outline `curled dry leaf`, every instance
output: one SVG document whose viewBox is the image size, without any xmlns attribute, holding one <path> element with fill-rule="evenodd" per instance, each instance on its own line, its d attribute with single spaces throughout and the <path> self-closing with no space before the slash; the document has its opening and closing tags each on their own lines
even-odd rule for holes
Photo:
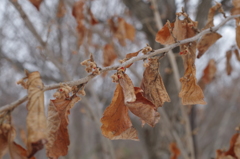
<svg viewBox="0 0 240 159">
<path fill-rule="evenodd" d="M 84 7 L 83 9 L 84 3 L 84 1 L 78 1 L 74 3 L 72 10 L 72 14 L 75 18 L 77 21 L 84 19 L 84 14 L 83 13 Z"/>
<path fill-rule="evenodd" d="M 4 125 L 0 125 L 0 158 L 4 158 L 2 157 L 7 153 L 8 145 L 8 137 L 9 129 L 9 125 L 6 127 L 7 124 L 2 124 Z"/>
<path fill-rule="evenodd" d="M 158 58 L 154 58 L 156 59 L 149 59 L 149 64 L 146 68 L 143 74 L 143 78 L 141 83 L 141 87 L 143 90 L 143 96 L 149 100 L 154 103 L 155 106 L 160 107 L 165 103 L 163 102 L 170 102 L 170 99 L 168 94 L 166 90 L 162 79 L 160 75 L 159 69 L 160 63 Z"/>
<path fill-rule="evenodd" d="M 238 134 L 234 147 L 234 152 L 236 157 L 239 158 L 240 158 L 240 138 L 239 134 Z"/>
<path fill-rule="evenodd" d="M 60 18 L 64 17 L 65 14 L 67 10 L 66 11 L 66 7 L 63 1 L 64 0 L 60 0 L 58 5 L 57 12 L 57 17 Z"/>
<path fill-rule="evenodd" d="M 212 7 L 209 9 L 208 18 L 207 22 L 204 28 L 202 29 L 204 30 L 214 26 L 214 22 L 213 24 L 215 12 L 218 10 L 223 11 L 221 3 L 216 2 L 216 5 Z"/>
<path fill-rule="evenodd" d="M 119 83 L 117 84 L 111 104 L 106 108 L 101 119 L 102 127 L 101 125 L 102 134 L 106 137 L 113 140 L 114 139 L 125 139 L 138 140 L 136 129 L 132 128 L 132 124 L 130 118 L 128 114 L 128 108 L 124 103 L 124 96 L 122 88 Z"/>
<path fill-rule="evenodd" d="M 217 150 L 216 152 L 217 156 L 216 154 L 216 159 L 236 159 L 239 154 L 237 154 L 239 151 L 238 142 L 239 134 L 234 134 L 231 139 L 230 141 L 230 145 L 228 150 L 227 151 L 221 150 Z"/>
<path fill-rule="evenodd" d="M 129 102 L 133 102 L 137 99 L 136 98 L 135 92 L 133 84 L 131 80 L 128 76 L 127 74 L 126 74 L 122 71 L 120 71 L 119 73 L 118 71 L 119 83 L 121 86 L 123 91 L 124 97 L 124 101 L 125 103 Z"/>
<path fill-rule="evenodd" d="M 185 13 L 179 12 L 181 13 L 176 13 L 176 19 L 174 23 L 170 23 L 169 25 L 169 22 L 166 23 L 161 30 L 159 30 L 156 36 L 155 40 L 160 43 L 164 45 L 169 44 L 176 42 L 176 40 L 181 40 L 192 37 L 197 34 L 197 29 L 196 29 L 198 24 L 196 21 L 192 21 L 188 16 L 186 13 Z M 186 17 L 182 20 L 179 19 L 180 15 Z"/>
<path fill-rule="evenodd" d="M 126 38 L 132 41 L 134 41 L 135 37 L 135 28 L 130 24 L 126 22 L 124 23 L 126 32 Z"/>
<path fill-rule="evenodd" d="M 44 88 L 42 81 L 41 81 L 39 72 L 34 72 L 30 73 L 26 72 L 27 77 L 22 79 L 24 79 L 28 80 L 26 82 L 22 81 L 26 87 L 28 91 L 28 99 L 27 108 L 28 112 L 27 119 L 27 142 L 28 140 L 27 145 L 28 157 L 32 157 L 37 151 L 43 148 L 43 145 L 46 141 L 46 133 L 45 135 L 46 127 L 46 120 L 44 108 L 44 95 L 43 86 Z"/>
<path fill-rule="evenodd" d="M 129 53 L 125 55 L 127 56 L 122 60 L 119 61 L 122 63 L 128 60 L 133 57 L 137 56 L 141 50 L 138 51 L 133 53 Z M 128 68 L 134 63 L 132 63 L 130 64 L 124 68 Z"/>
<path fill-rule="evenodd" d="M 240 0 L 232 0 L 232 3 L 234 7 L 233 7 L 231 11 L 231 15 L 236 15 L 240 14 Z"/>
<path fill-rule="evenodd" d="M 187 22 L 185 20 L 181 20 L 179 19 L 179 15 L 177 15 L 176 18 L 176 20 L 174 24 L 173 33 L 174 37 L 178 40 L 182 40 L 186 38 L 187 31 L 186 27 L 187 29 Z"/>
<path fill-rule="evenodd" d="M 175 42 L 173 37 L 171 35 L 170 30 L 169 32 L 168 22 L 162 27 L 164 28 L 160 29 L 156 35 L 155 41 L 164 45 L 171 44 Z M 174 23 L 170 23 L 170 25 L 173 29 L 174 26 Z"/>
<path fill-rule="evenodd" d="M 67 155 L 68 149 L 69 143 L 70 145 L 68 130 L 67 128 L 68 124 L 68 115 L 70 114 L 70 110 L 80 99 L 79 97 L 75 96 L 74 96 L 69 99 L 63 98 L 56 99 L 54 100 L 50 100 L 50 102 L 48 110 L 47 133 L 47 138 L 48 142 L 46 145 L 47 152 L 47 156 L 51 158 L 58 158 L 59 156 L 63 156 Z"/>
<path fill-rule="evenodd" d="M 231 50 L 228 50 L 226 53 L 226 69 L 227 75 L 231 75 L 232 70 L 232 66 L 230 61 L 232 56 L 232 54 Z"/>
<path fill-rule="evenodd" d="M 2 158 L 7 151 L 7 149 L 12 159 L 26 159 L 27 157 L 27 151 L 19 145 L 14 142 L 14 139 L 16 134 L 14 129 L 11 125 L 7 124 L 4 124 L 0 126 L 0 158 Z M 28 159 L 35 159 L 35 157 L 32 157 Z"/>
<path fill-rule="evenodd" d="M 113 33 L 114 37 L 118 39 L 119 43 L 123 46 L 127 45 L 126 44 L 125 40 L 128 39 L 132 41 L 134 40 L 135 36 L 135 28 L 130 24 L 126 22 L 123 18 L 117 17 L 112 17 L 112 18 L 108 20 L 108 22 L 110 26 L 111 30 Z"/>
<path fill-rule="evenodd" d="M 39 11 L 40 6 L 43 0 L 29 0 L 37 9 Z"/>
<path fill-rule="evenodd" d="M 103 49 L 103 66 L 106 67 L 112 65 L 114 61 L 117 57 L 117 56 L 113 47 L 111 44 L 106 44 Z"/>
<path fill-rule="evenodd" d="M 160 120 L 160 115 L 157 111 L 157 107 L 150 101 L 144 97 L 143 96 L 141 92 L 142 92 L 141 88 L 135 87 L 136 99 L 136 101 L 132 102 L 127 102 L 126 104 L 131 112 L 135 115 L 139 117 L 143 122 L 148 124 L 153 127 L 154 127 L 156 123 Z"/>
<path fill-rule="evenodd" d="M 203 99 L 204 99 L 204 95 L 200 87 L 200 86 L 197 85 L 196 72 L 195 66 L 191 58 L 189 58 L 187 62 L 187 67 L 185 71 L 184 75 L 181 79 L 180 77 L 180 81 L 182 85 L 182 86 L 181 90 L 179 94 L 179 97 L 182 98 L 182 104 L 185 105 L 203 104 L 207 104 L 206 103 Z"/>
<path fill-rule="evenodd" d="M 171 152 L 171 159 L 177 159 L 180 154 L 180 151 L 176 144 L 177 143 L 172 142 L 174 143 L 171 143 L 169 147 Z"/>
<path fill-rule="evenodd" d="M 216 65 L 216 63 L 214 59 L 210 59 L 207 66 L 206 67 L 203 72 L 203 76 L 201 78 L 199 82 L 199 86 L 203 89 L 204 89 L 206 85 L 210 83 L 214 78 L 217 70 Z"/>
<path fill-rule="evenodd" d="M 197 44 L 197 48 L 199 52 L 198 53 L 197 58 L 199 58 L 208 50 L 210 46 L 214 44 L 216 41 L 222 37 L 220 34 L 213 32 L 214 33 L 209 33 L 204 35 Z"/>
</svg>

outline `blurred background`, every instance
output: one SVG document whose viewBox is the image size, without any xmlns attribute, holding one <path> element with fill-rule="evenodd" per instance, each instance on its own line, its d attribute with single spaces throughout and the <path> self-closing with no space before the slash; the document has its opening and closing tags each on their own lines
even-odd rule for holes
<svg viewBox="0 0 240 159">
<path fill-rule="evenodd" d="M 103 67 L 103 51 L 106 44 L 114 45 L 114 50 L 118 57 L 114 65 L 128 53 L 135 52 L 142 48 L 148 43 L 154 50 L 164 47 L 155 42 L 155 36 L 158 30 L 154 17 L 153 2 L 156 2 L 163 25 L 169 19 L 172 23 L 175 19 L 175 13 L 181 11 L 182 6 L 192 19 L 198 21 L 199 30 L 206 24 L 209 8 L 216 3 L 212 0 L 110 0 L 85 0 L 82 8 L 84 15 L 82 32 L 76 29 L 78 24 L 72 13 L 72 8 L 75 2 L 74 0 L 43 0 L 38 10 L 27 0 L 0 0 L 0 107 L 8 104 L 26 95 L 26 91 L 15 82 L 25 76 L 24 69 L 31 71 L 39 71 L 45 85 L 74 80 L 87 76 L 87 74 L 80 62 L 88 58 L 91 52 L 98 66 Z M 101 135 L 101 126 L 100 119 L 104 110 L 110 103 L 116 85 L 110 77 L 116 71 L 110 71 L 104 76 L 98 76 L 89 82 L 85 88 L 86 96 L 72 108 L 69 117 L 69 125 L 70 143 L 68 155 L 60 158 L 66 159 L 170 159 L 170 152 L 169 145 L 176 140 L 172 132 L 176 133 L 183 144 L 187 145 L 188 137 L 185 130 L 186 124 L 183 119 L 180 109 L 180 101 L 169 60 L 167 56 L 161 60 L 160 71 L 166 88 L 171 99 L 171 103 L 165 103 L 162 109 L 166 112 L 172 126 L 170 131 L 163 119 L 153 128 L 147 125 L 140 129 L 141 121 L 130 113 L 133 124 L 138 130 L 141 141 L 135 141 L 119 140 L 111 141 Z M 223 37 L 214 44 L 200 59 L 196 59 L 197 78 L 200 79 L 209 60 L 215 59 L 217 71 L 213 81 L 205 87 L 204 94 L 207 105 L 186 106 L 192 133 L 193 148 L 196 153 L 189 158 L 203 159 L 215 158 L 215 150 L 220 149 L 228 149 L 230 138 L 236 132 L 235 127 L 239 126 L 240 96 L 240 65 L 235 57 L 231 59 L 232 71 L 228 76 L 226 72 L 226 63 L 225 52 L 235 46 L 235 23 L 233 19 L 218 31 Z M 112 16 L 119 16 L 135 28 L 135 36 L 133 40 L 125 40 L 125 47 L 120 44 L 111 31 L 108 21 Z M 26 131 L 26 102 L 16 108 L 12 113 L 14 125 L 18 133 L 16 141 L 25 147 L 21 138 Z M 127 72 L 135 85 L 139 87 L 144 69 L 143 62 L 139 60 Z M 173 50 L 181 77 L 183 76 L 184 70 L 181 58 L 178 54 L 179 48 Z M 222 4 L 228 17 L 232 6 L 231 0 L 216 0 Z M 55 90 L 45 92 L 45 104 L 47 109 L 50 100 Z M 45 151 L 41 150 L 35 156 L 39 159 L 47 159 Z M 217 13 L 214 22 L 216 26 L 224 19 L 222 15 Z M 89 22 L 89 15 L 90 11 L 99 23 L 95 24 Z M 189 150 L 186 145 L 186 154 Z M 4 159 L 10 158 L 6 155 Z"/>
</svg>

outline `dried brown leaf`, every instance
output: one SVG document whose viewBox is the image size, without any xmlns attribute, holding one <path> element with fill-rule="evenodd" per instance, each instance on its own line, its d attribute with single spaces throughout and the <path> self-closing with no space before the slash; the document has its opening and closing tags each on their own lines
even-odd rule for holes
<svg viewBox="0 0 240 159">
<path fill-rule="evenodd" d="M 234 148 L 234 152 L 236 157 L 239 158 L 240 158 L 240 137 L 238 134 L 238 136 L 235 143 Z"/>
<path fill-rule="evenodd" d="M 124 23 L 126 32 L 125 31 L 126 37 L 126 38 L 132 41 L 134 41 L 135 37 L 135 28 L 130 24 L 126 22 Z"/>
<path fill-rule="evenodd" d="M 129 59 L 138 55 L 141 50 L 138 51 L 133 53 L 130 53 L 126 54 L 126 58 Z"/>
<path fill-rule="evenodd" d="M 137 56 L 141 50 L 138 51 L 133 53 L 130 53 L 126 54 L 125 60 L 124 58 L 122 61 L 123 62 L 124 62 L 128 60 L 133 57 Z M 134 63 L 132 63 L 127 66 L 124 68 L 128 68 Z"/>
<path fill-rule="evenodd" d="M 182 85 L 181 90 L 179 94 L 179 97 L 182 98 L 182 104 L 185 105 L 203 104 L 207 104 L 206 103 L 204 100 L 204 95 L 200 87 L 197 83 L 196 75 L 196 71 L 195 66 L 191 58 L 189 58 L 187 62 L 187 67 L 185 71 L 184 75 L 181 79 L 180 77 L 180 81 Z"/>
<path fill-rule="evenodd" d="M 174 39 L 171 34 L 169 30 L 168 24 L 167 23 L 162 27 L 164 28 L 160 29 L 156 35 L 155 41 L 164 45 L 171 44 L 175 42 Z M 174 28 L 174 23 L 170 23 L 171 27 Z"/>
<path fill-rule="evenodd" d="M 4 157 L 2 156 L 7 152 L 7 148 L 12 159 L 27 159 L 27 151 L 19 145 L 14 142 L 14 140 L 16 133 L 14 129 L 11 125 L 7 124 L 4 124 L 0 126 L 0 158 Z M 28 159 L 35 159 L 35 157 L 32 157 Z"/>
<path fill-rule="evenodd" d="M 197 34 L 197 29 L 198 22 L 194 21 L 192 21 L 186 13 L 179 12 L 181 13 L 176 13 L 176 19 L 174 23 L 170 23 L 169 25 L 168 21 L 163 27 L 161 30 L 159 30 L 156 36 L 155 41 L 156 41 L 164 45 L 173 43 L 177 40 L 181 40 L 192 37 Z M 183 16 L 186 17 L 182 20 L 179 19 L 179 16 Z"/>
<path fill-rule="evenodd" d="M 28 90 L 28 99 L 27 108 L 28 112 L 27 119 L 27 128 L 28 134 L 27 141 L 28 141 L 27 145 L 28 157 L 32 157 L 37 151 L 43 148 L 43 145 L 46 141 L 46 133 L 45 135 L 46 127 L 46 120 L 44 108 L 44 95 L 43 86 L 44 88 L 42 81 L 41 81 L 39 72 L 33 72 L 31 73 L 27 73 L 27 76 L 26 87 Z"/>
<path fill-rule="evenodd" d="M 135 36 L 135 28 L 130 24 L 126 22 L 123 18 L 117 17 L 113 17 L 109 19 L 108 22 L 110 26 L 112 33 L 113 31 L 113 35 L 117 40 L 118 38 L 119 43 L 123 46 L 127 45 L 126 44 L 125 40 L 128 39 L 132 41 L 134 40 Z"/>
<path fill-rule="evenodd" d="M 137 99 L 136 98 L 135 92 L 133 84 L 131 80 L 128 76 L 128 75 L 123 72 L 118 72 L 119 79 L 119 83 L 121 86 L 123 91 L 124 97 L 124 101 L 125 103 L 129 102 L 133 102 Z"/>
<path fill-rule="evenodd" d="M 222 9 L 222 7 L 221 3 L 216 2 L 216 5 L 212 7 L 209 9 L 208 18 L 207 22 L 204 28 L 202 29 L 204 30 L 214 26 L 214 22 L 213 24 L 214 19 L 214 15 L 217 10 Z"/>
<path fill-rule="evenodd" d="M 83 19 L 84 19 L 83 9 L 84 11 L 83 7 L 84 5 L 84 1 L 78 1 L 74 3 L 72 10 L 72 14 L 75 18 L 78 22 L 79 21 Z"/>
<path fill-rule="evenodd" d="M 26 159 L 28 158 L 27 155 L 27 151 L 22 147 L 16 143 L 12 141 L 13 142 L 9 143 L 9 152 L 12 159 Z M 31 158 L 28 159 L 35 159 L 35 157 L 31 157 Z"/>
<path fill-rule="evenodd" d="M 10 129 L 6 128 L 6 124 L 2 124 L 4 125 L 0 125 L 0 158 L 4 158 L 2 157 L 7 153 L 8 145 L 8 136 L 9 130 Z"/>
<path fill-rule="evenodd" d="M 178 40 L 182 40 L 186 38 L 187 32 L 187 28 L 186 30 L 187 26 L 187 21 L 185 20 L 180 20 L 178 15 L 177 17 L 176 15 L 176 21 L 174 23 L 173 33 L 174 37 Z"/>
<path fill-rule="evenodd" d="M 238 132 L 237 134 L 234 134 L 231 139 L 230 142 L 230 146 L 228 150 L 229 151 L 227 151 L 223 154 L 226 156 L 231 156 L 235 158 L 236 158 L 235 151 L 235 145 L 239 136 Z"/>
<path fill-rule="evenodd" d="M 177 143 L 172 142 L 169 147 L 171 152 L 171 158 L 169 159 L 177 159 L 180 154 L 180 151 L 176 144 Z"/>
<path fill-rule="evenodd" d="M 83 24 L 82 21 L 78 21 L 78 24 L 76 29 L 78 34 L 78 46 L 81 46 L 83 42 L 84 38 L 86 34 L 86 28 Z"/>
<path fill-rule="evenodd" d="M 61 0 L 60 0 L 58 5 L 57 12 L 57 16 L 58 18 L 62 18 L 65 14 L 67 10 L 66 11 L 66 7 L 63 1 Z"/>
<path fill-rule="evenodd" d="M 220 34 L 213 32 L 214 33 L 209 33 L 204 35 L 197 44 L 197 48 L 199 52 L 198 53 L 197 58 L 199 58 L 208 50 L 210 46 L 214 44 L 216 41 L 222 37 Z"/>
<path fill-rule="evenodd" d="M 93 25 L 95 25 L 99 23 L 98 21 L 93 14 L 90 8 L 88 8 L 88 12 L 90 16 L 90 23 Z"/>
<path fill-rule="evenodd" d="M 154 103 L 155 106 L 160 107 L 165 103 L 163 102 L 170 102 L 170 99 L 168 94 L 166 90 L 162 79 L 160 75 L 159 69 L 160 63 L 158 58 L 154 59 L 150 59 L 149 64 L 149 66 L 147 66 L 143 74 L 143 78 L 141 83 L 141 87 L 143 90 L 143 96 L 149 100 Z"/>
<path fill-rule="evenodd" d="M 232 69 L 231 60 L 230 62 L 232 55 L 231 49 L 230 51 L 229 49 L 226 53 L 226 69 L 227 75 L 231 75 Z"/>
<path fill-rule="evenodd" d="M 106 44 L 103 49 L 103 66 L 106 67 L 112 65 L 114 61 L 117 57 L 117 56 L 113 47 L 111 44 Z"/>
<path fill-rule="evenodd" d="M 128 108 L 124 103 L 124 96 L 123 92 L 122 87 L 118 84 L 114 93 L 111 104 L 106 108 L 101 119 L 102 127 L 101 125 L 102 134 L 106 137 L 113 140 L 114 139 L 127 139 L 136 140 L 138 139 L 136 129 L 132 128 L 132 124 L 130 118 L 128 114 Z"/>
<path fill-rule="evenodd" d="M 43 0 L 29 0 L 37 9 L 39 11 L 40 6 Z"/>
<path fill-rule="evenodd" d="M 214 59 L 210 59 L 207 66 L 206 67 L 203 72 L 203 76 L 201 78 L 199 82 L 199 86 L 203 89 L 204 89 L 206 85 L 210 83 L 214 78 L 217 70 L 216 65 L 216 63 Z"/>
<path fill-rule="evenodd" d="M 68 124 L 68 115 L 70 114 L 70 110 L 75 104 L 77 102 L 81 99 L 80 98 L 76 96 L 74 96 L 69 99 L 59 98 L 61 99 L 50 100 L 50 104 L 48 110 L 48 116 L 47 129 L 48 139 L 47 137 L 48 142 L 46 145 L 47 152 L 47 156 L 51 158 L 58 158 L 59 156 L 63 156 L 67 155 L 68 149 L 69 143 L 70 145 L 68 130 L 67 128 Z"/>
<path fill-rule="evenodd" d="M 141 88 L 135 87 L 136 99 L 136 101 L 132 102 L 127 102 L 126 104 L 129 109 L 133 114 L 137 116 L 146 123 L 153 127 L 154 127 L 156 123 L 160 120 L 160 115 L 157 111 L 157 107 L 150 101 L 144 97 L 143 96 L 140 90 L 141 90 Z"/>
<path fill-rule="evenodd" d="M 233 8 L 231 11 L 231 15 L 235 15 L 240 14 L 240 0 L 232 0 L 232 3 L 234 7 Z"/>
</svg>

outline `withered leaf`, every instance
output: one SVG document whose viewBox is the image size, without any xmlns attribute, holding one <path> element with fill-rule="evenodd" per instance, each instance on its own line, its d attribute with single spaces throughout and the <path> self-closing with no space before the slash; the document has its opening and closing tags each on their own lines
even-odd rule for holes
<svg viewBox="0 0 240 159">
<path fill-rule="evenodd" d="M 90 23 L 93 25 L 95 25 L 99 23 L 98 21 L 94 16 L 90 8 L 88 8 L 88 12 L 90 16 Z"/>
<path fill-rule="evenodd" d="M 111 44 L 106 44 L 103 49 L 103 66 L 106 67 L 112 65 L 114 61 L 117 57 L 117 56 L 113 47 Z"/>
<path fill-rule="evenodd" d="M 123 18 L 117 17 L 112 17 L 112 18 L 108 20 L 108 22 L 110 26 L 111 30 L 113 33 L 114 37 L 118 39 L 119 43 L 123 46 L 127 45 L 126 44 L 125 40 L 128 39 L 132 41 L 134 40 L 135 36 L 135 28 L 130 24 L 126 22 Z"/>
<path fill-rule="evenodd" d="M 16 143 L 12 141 L 13 142 L 9 143 L 9 152 L 12 159 L 24 159 L 29 158 L 27 156 L 27 151 L 22 147 Z M 35 157 L 31 157 L 31 158 L 28 159 L 35 159 Z"/>
<path fill-rule="evenodd" d="M 136 129 L 132 128 L 132 124 L 130 118 L 128 114 L 128 109 L 126 105 L 124 103 L 124 97 L 122 87 L 118 84 L 117 84 L 111 104 L 106 108 L 101 119 L 102 127 L 101 125 L 102 134 L 106 137 L 113 140 L 114 139 L 127 139 L 136 140 L 138 139 Z"/>
<path fill-rule="evenodd" d="M 167 22 L 163 27 L 164 28 L 160 29 L 156 35 L 155 41 L 164 45 L 171 44 L 175 42 L 173 37 L 172 37 L 170 32 L 169 29 Z M 173 29 L 174 27 L 174 23 L 170 23 L 170 25 Z"/>
<path fill-rule="evenodd" d="M 14 129 L 11 125 L 7 124 L 4 124 L 0 126 L 0 158 L 2 158 L 7 151 L 8 150 L 10 155 L 12 159 L 26 159 L 27 157 L 27 151 L 19 145 L 14 142 L 14 139 L 16 134 Z M 35 159 L 35 157 L 32 157 L 28 159 Z"/>
<path fill-rule="evenodd" d="M 236 158 L 235 151 L 235 145 L 239 136 L 238 132 L 237 134 L 234 134 L 231 139 L 230 142 L 230 146 L 228 150 L 228 151 L 225 152 L 224 155 L 227 156 L 229 155 L 235 158 Z"/>
<path fill-rule="evenodd" d="M 146 68 L 143 74 L 143 78 L 141 83 L 141 87 L 143 90 L 143 96 L 152 102 L 155 106 L 160 107 L 165 103 L 163 102 L 170 102 L 170 99 L 168 94 L 166 90 L 162 79 L 160 75 L 159 69 L 160 63 L 158 58 L 154 58 L 156 59 L 151 59 L 149 62 L 149 66 L 147 67 Z"/>
<path fill-rule="evenodd" d="M 206 67 L 203 72 L 203 76 L 201 78 L 199 82 L 199 86 L 203 89 L 204 89 L 206 85 L 210 83 L 214 78 L 217 70 L 216 65 L 216 63 L 214 59 L 210 59 L 207 66 Z"/>
<path fill-rule="evenodd" d="M 238 134 L 234 147 L 234 152 L 236 157 L 239 158 L 240 158 L 240 138 L 239 134 Z M 235 133 L 235 135 L 236 135 L 236 134 Z"/>
<path fill-rule="evenodd" d="M 49 105 L 48 112 L 47 132 L 48 138 L 47 136 L 48 143 L 46 144 L 47 150 L 47 156 L 51 158 L 58 158 L 59 156 L 63 156 L 67 155 L 68 149 L 69 143 L 70 145 L 68 130 L 67 128 L 68 124 L 68 115 L 70 114 L 70 110 L 75 104 L 77 102 L 81 99 L 80 98 L 76 96 L 71 97 L 73 98 L 67 99 L 61 98 L 59 99 L 51 100 Z"/>
<path fill-rule="evenodd" d="M 226 69 L 227 75 L 231 75 L 232 70 L 232 66 L 230 61 L 232 56 L 232 54 L 231 50 L 228 50 L 226 53 Z"/>
<path fill-rule="evenodd" d="M 171 143 L 169 147 L 170 147 L 171 154 L 171 158 L 169 159 L 177 159 L 180 154 L 180 151 L 176 144 L 177 143 L 172 142 L 174 143 Z"/>
<path fill-rule="evenodd" d="M 239 147 L 238 142 L 239 134 L 237 133 L 238 134 L 234 134 L 231 139 L 230 141 L 230 145 L 228 150 L 227 151 L 221 150 L 217 150 L 216 152 L 217 156 L 216 159 L 236 159 L 239 154 L 236 153 L 239 153 Z"/>
<path fill-rule="evenodd" d="M 160 115 L 157 111 L 157 107 L 150 101 L 144 97 L 143 96 L 139 89 L 141 88 L 135 87 L 136 97 L 136 101 L 132 102 L 127 102 L 126 104 L 131 112 L 135 115 L 137 116 L 146 123 L 153 127 L 154 127 L 156 123 L 160 120 Z"/>
<path fill-rule="evenodd" d="M 83 9 L 84 3 L 84 1 L 78 1 L 74 3 L 72 10 L 72 14 L 76 19 L 78 21 L 82 20 L 83 19 L 84 19 Z"/>
<path fill-rule="evenodd" d="M 204 28 L 202 29 L 204 30 L 214 26 L 214 22 L 213 24 L 214 19 L 214 15 L 217 10 L 222 9 L 222 7 L 221 3 L 216 2 L 216 5 L 212 7 L 209 9 L 208 18 L 207 22 Z"/>
<path fill-rule="evenodd" d="M 46 127 L 46 120 L 44 108 L 44 95 L 43 86 L 44 88 L 42 81 L 41 81 L 39 72 L 34 72 L 30 73 L 27 73 L 27 78 L 26 87 L 28 90 L 28 99 L 27 108 L 28 112 L 27 119 L 27 132 L 28 130 L 27 136 L 28 134 L 27 141 L 27 145 L 28 157 L 32 157 L 37 151 L 43 148 L 43 145 L 46 141 L 46 133 L 45 135 Z"/>
<path fill-rule="evenodd" d="M 181 13 L 176 13 L 176 19 L 174 23 L 170 23 L 169 25 L 169 22 L 166 23 L 161 30 L 159 30 L 156 36 L 155 41 L 156 41 L 164 45 L 169 44 L 171 44 L 175 42 L 175 40 L 182 40 L 188 38 L 193 37 L 197 32 L 196 28 L 199 22 L 193 21 L 188 17 L 186 13 L 179 12 Z M 179 19 L 179 16 L 183 16 L 186 17 L 182 20 Z M 177 39 L 174 39 L 175 38 Z"/>
<path fill-rule="evenodd" d="M 29 0 L 37 9 L 38 11 L 43 0 Z"/>
<path fill-rule="evenodd" d="M 178 15 L 177 17 L 176 15 L 176 21 L 174 23 L 173 33 L 174 37 L 178 40 L 182 40 L 186 38 L 187 32 L 187 28 L 186 30 L 187 26 L 187 22 L 184 20 L 180 20 Z"/>
<path fill-rule="evenodd" d="M 64 3 L 63 0 L 60 0 L 58 5 L 57 12 L 57 17 L 60 18 L 61 18 L 65 15 L 66 11 L 67 11 Z"/>
<path fill-rule="evenodd" d="M 182 98 L 182 104 L 185 105 L 203 104 L 207 104 L 206 103 L 203 99 L 204 99 L 204 95 L 200 87 L 197 83 L 196 75 L 196 71 L 195 66 L 191 58 L 189 58 L 187 62 L 187 67 L 185 71 L 184 75 L 181 79 L 180 77 L 180 81 L 182 85 L 181 90 L 179 94 L 179 97 Z"/>
<path fill-rule="evenodd" d="M 141 50 L 138 51 L 133 53 L 130 53 L 126 54 L 126 58 L 129 59 L 138 55 Z"/>
<path fill-rule="evenodd" d="M 130 53 L 126 54 L 126 56 L 124 60 L 122 61 L 126 61 L 133 57 L 137 56 L 141 50 L 138 51 L 133 53 Z M 132 63 L 127 66 L 125 67 L 128 68 L 134 63 Z"/>
<path fill-rule="evenodd" d="M 126 73 L 122 72 L 119 72 L 118 75 L 120 77 L 119 79 L 119 83 L 121 86 L 123 91 L 124 97 L 124 101 L 125 103 L 129 102 L 133 102 L 137 99 L 136 98 L 135 92 L 133 84 L 131 80 Z"/>
<path fill-rule="evenodd" d="M 77 28 L 78 38 L 78 46 L 81 46 L 83 42 L 84 38 L 86 34 L 86 29 L 82 22 L 83 21 L 78 21 L 78 24 L 76 30 Z"/>
<path fill-rule="evenodd" d="M 220 34 L 213 32 L 214 33 L 209 33 L 204 35 L 197 44 L 197 48 L 199 52 L 198 53 L 197 58 L 199 58 L 207 51 L 209 47 L 215 43 L 216 41 L 222 37 Z"/>
<path fill-rule="evenodd" d="M 8 143 L 8 136 L 9 130 L 10 129 L 6 128 L 5 124 L 1 125 L 0 126 L 0 158 L 1 158 L 7 153 Z"/>
<path fill-rule="evenodd" d="M 126 22 L 124 23 L 126 32 L 126 38 L 132 41 L 134 41 L 135 37 L 135 28 L 130 24 Z"/>
<path fill-rule="evenodd" d="M 231 11 L 231 15 L 236 15 L 240 14 L 240 0 L 232 0 L 232 3 L 234 7 L 233 7 Z"/>
</svg>

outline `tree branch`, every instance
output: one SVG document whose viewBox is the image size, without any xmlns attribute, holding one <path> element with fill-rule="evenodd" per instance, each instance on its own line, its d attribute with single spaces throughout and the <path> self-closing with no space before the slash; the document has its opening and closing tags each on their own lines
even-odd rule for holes
<svg viewBox="0 0 240 159">
<path fill-rule="evenodd" d="M 165 48 L 158 49 L 149 53 L 149 54 L 134 57 L 125 62 L 124 63 L 113 66 L 105 67 L 101 69 L 101 73 L 112 70 L 117 70 L 117 68 L 121 67 L 125 67 L 132 63 L 148 58 L 153 57 L 151 56 L 159 55 L 163 56 L 170 50 L 180 45 L 198 40 L 201 37 L 206 34 L 211 32 L 216 31 L 221 27 L 227 22 L 232 19 L 239 17 L 240 17 L 240 15 L 233 15 L 235 16 L 230 16 L 225 19 L 218 25 L 212 28 L 211 28 L 204 30 L 198 34 L 191 38 L 185 39 L 178 42 L 165 47 Z M 86 83 L 98 75 L 96 75 L 91 74 L 83 78 L 73 81 L 66 82 L 54 84 L 52 85 L 47 85 L 44 87 L 44 91 L 55 89 L 59 88 L 62 84 L 66 84 L 72 86 L 79 85 L 85 83 Z M 6 111 L 11 111 L 19 105 L 23 103 L 27 100 L 27 96 L 24 96 L 24 97 L 14 102 L 4 106 L 0 107 L 0 114 L 4 113 Z M 1 114 L 0 116 L 1 118 Z"/>
</svg>

